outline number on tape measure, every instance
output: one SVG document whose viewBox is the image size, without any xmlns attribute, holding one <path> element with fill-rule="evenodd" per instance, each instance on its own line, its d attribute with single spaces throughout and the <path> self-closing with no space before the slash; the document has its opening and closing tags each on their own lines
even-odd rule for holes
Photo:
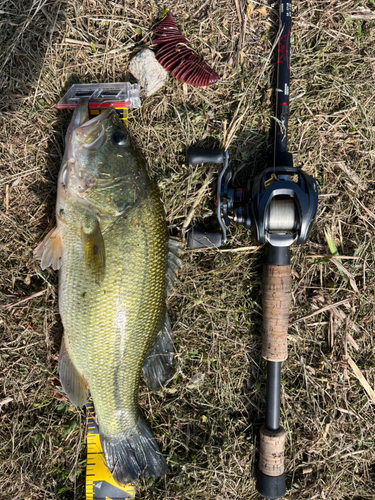
<svg viewBox="0 0 375 500">
<path fill-rule="evenodd" d="M 104 454 L 100 443 L 99 430 L 94 418 L 95 414 L 94 407 L 91 399 L 87 407 L 87 425 L 88 429 L 87 440 L 87 458 L 86 481 L 86 500 L 122 500 L 135 498 L 135 490 L 132 484 L 122 486 L 116 483 L 106 465 Z"/>
</svg>

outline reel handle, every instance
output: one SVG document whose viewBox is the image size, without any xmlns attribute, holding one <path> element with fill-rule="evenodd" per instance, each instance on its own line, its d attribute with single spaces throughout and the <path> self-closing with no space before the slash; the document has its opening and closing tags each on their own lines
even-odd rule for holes
<svg viewBox="0 0 375 500">
<path fill-rule="evenodd" d="M 193 229 L 188 232 L 187 237 L 187 245 L 189 249 L 214 248 L 219 248 L 222 244 L 222 233 L 219 231 L 207 231 L 200 229 Z"/>
<path fill-rule="evenodd" d="M 187 154 L 189 164 L 194 165 L 202 163 L 210 163 L 219 164 L 224 162 L 224 151 L 220 149 L 216 149 L 212 150 L 204 148 L 190 147 Z"/>
<path fill-rule="evenodd" d="M 213 248 L 217 248 L 226 243 L 226 229 L 221 219 L 221 209 L 220 202 L 222 178 L 228 166 L 228 153 L 226 153 L 220 149 L 216 149 L 212 150 L 204 148 L 194 147 L 190 147 L 187 154 L 189 164 L 194 165 L 204 163 L 225 164 L 219 177 L 217 203 L 217 211 L 219 223 L 223 231 L 206 231 L 202 229 L 194 229 L 189 232 L 187 236 L 187 244 L 189 249 Z"/>
</svg>

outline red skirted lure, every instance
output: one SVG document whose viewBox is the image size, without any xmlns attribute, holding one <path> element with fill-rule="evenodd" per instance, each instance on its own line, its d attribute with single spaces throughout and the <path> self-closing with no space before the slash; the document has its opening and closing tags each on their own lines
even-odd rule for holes
<svg viewBox="0 0 375 500">
<path fill-rule="evenodd" d="M 189 45 L 188 41 L 180 32 L 172 15 L 169 11 L 166 17 L 155 30 L 155 34 L 152 44 L 159 46 L 155 56 L 159 62 L 167 71 L 171 71 L 171 75 L 181 82 L 197 86 L 204 87 L 214 84 L 218 81 L 219 75 L 212 70 L 196 53 Z"/>
</svg>

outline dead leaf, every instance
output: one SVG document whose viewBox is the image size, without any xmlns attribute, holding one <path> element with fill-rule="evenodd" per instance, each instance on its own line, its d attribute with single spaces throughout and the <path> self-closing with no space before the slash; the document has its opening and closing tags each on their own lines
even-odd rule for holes
<svg viewBox="0 0 375 500">
<path fill-rule="evenodd" d="M 6 398 L 0 401 L 0 411 L 1 413 L 2 406 L 7 404 L 13 401 L 13 398 L 9 397 Z"/>
<path fill-rule="evenodd" d="M 339 259 L 335 258 L 330 258 L 330 259 L 338 268 L 340 270 L 349 278 L 349 281 L 352 287 L 355 292 L 359 293 L 355 280 L 351 273 L 339 262 Z"/>
<path fill-rule="evenodd" d="M 362 386 L 365 390 L 371 399 L 374 404 L 375 402 L 375 393 L 360 370 L 356 364 L 349 355 L 347 361 L 349 365 L 358 379 Z"/>
<path fill-rule="evenodd" d="M 250 0 L 247 7 L 246 14 L 247 18 L 249 19 L 254 10 L 254 6 L 252 2 Z"/>
<path fill-rule="evenodd" d="M 266 7 L 262 6 L 264 7 L 262 7 L 258 9 L 257 8 L 257 12 L 258 12 L 263 16 L 267 16 L 267 11 Z"/>
<path fill-rule="evenodd" d="M 371 10 L 367 9 L 363 7 L 357 7 L 359 8 L 355 11 L 349 12 L 350 13 L 345 13 L 344 15 L 346 19 L 357 19 L 370 20 L 375 19 L 375 12 Z"/>
</svg>

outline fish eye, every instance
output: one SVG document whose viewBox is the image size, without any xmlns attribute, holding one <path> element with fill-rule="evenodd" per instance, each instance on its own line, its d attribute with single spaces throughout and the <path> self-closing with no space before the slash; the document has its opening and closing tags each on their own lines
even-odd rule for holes
<svg viewBox="0 0 375 500">
<path fill-rule="evenodd" d="M 122 145 L 126 145 L 127 143 L 127 139 L 122 131 L 115 131 L 112 136 L 112 139 L 115 144 Z"/>
</svg>

